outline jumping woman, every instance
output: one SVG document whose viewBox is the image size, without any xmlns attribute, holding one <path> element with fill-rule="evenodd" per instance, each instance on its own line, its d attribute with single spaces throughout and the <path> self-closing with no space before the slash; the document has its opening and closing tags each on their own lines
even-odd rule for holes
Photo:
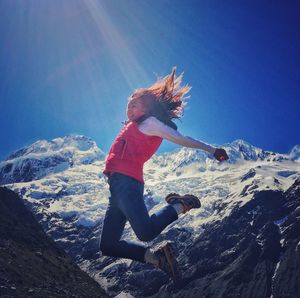
<svg viewBox="0 0 300 298">
<path fill-rule="evenodd" d="M 182 117 L 185 96 L 190 90 L 189 86 L 181 86 L 182 74 L 176 78 L 174 67 L 172 73 L 156 82 L 151 87 L 135 90 L 128 100 L 127 111 L 128 119 L 113 143 L 108 155 L 103 173 L 107 176 L 110 192 L 109 201 L 103 224 L 100 246 L 103 255 L 130 259 L 145 263 L 149 263 L 164 271 L 176 282 L 180 277 L 180 273 L 171 242 L 167 242 L 155 250 L 146 245 L 121 239 L 126 222 L 129 222 L 138 239 L 144 242 L 149 242 L 158 236 L 162 230 L 177 219 L 179 215 L 187 212 L 193 208 L 200 208 L 201 204 L 199 199 L 195 196 L 190 194 L 180 195 L 175 193 L 167 194 L 166 199 L 167 205 L 150 216 L 146 208 L 143 196 L 144 187 L 143 170 L 144 163 L 152 157 L 164 139 L 185 147 L 201 149 L 212 155 L 220 162 L 228 159 L 226 151 L 221 148 L 216 148 L 201 141 L 182 135 L 177 129 L 177 125 L 171 120 Z"/>
</svg>

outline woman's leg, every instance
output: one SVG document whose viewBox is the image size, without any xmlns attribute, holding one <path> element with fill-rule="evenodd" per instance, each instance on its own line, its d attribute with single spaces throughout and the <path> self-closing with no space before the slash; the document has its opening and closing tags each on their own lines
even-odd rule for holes
<svg viewBox="0 0 300 298">
<path fill-rule="evenodd" d="M 103 223 L 100 244 L 100 249 L 103 255 L 124 258 L 132 259 L 137 261 L 144 262 L 144 257 L 146 249 L 145 245 L 140 245 L 136 243 L 122 240 L 120 240 L 126 223 L 126 218 L 120 209 L 112 203 L 110 198 L 110 200 Z"/>
<path fill-rule="evenodd" d="M 139 243 L 131 241 L 120 240 L 125 226 L 126 220 L 129 220 L 130 224 L 137 236 L 142 241 L 148 241 L 152 240 L 161 233 L 164 228 L 178 218 L 178 216 L 174 208 L 169 205 L 163 208 L 158 212 L 150 217 L 146 208 L 143 197 L 143 193 L 144 185 L 136 180 L 128 176 L 116 173 L 110 180 L 110 188 L 111 194 L 109 206 L 108 206 L 103 224 L 100 247 L 103 254 L 106 255 L 131 259 L 144 262 L 145 253 L 148 247 Z"/>
<path fill-rule="evenodd" d="M 120 202 L 120 208 L 126 217 L 139 240 L 147 242 L 152 240 L 158 236 L 166 227 L 178 218 L 178 216 L 174 208 L 170 205 L 166 206 L 150 216 L 149 215 L 142 196 L 136 196 L 138 195 L 133 193 L 129 196 L 124 196 L 122 202 Z"/>
<path fill-rule="evenodd" d="M 111 187 L 112 196 L 116 196 L 118 198 L 117 202 L 120 209 L 126 217 L 138 238 L 142 241 L 151 241 L 160 234 L 163 229 L 178 218 L 178 215 L 174 208 L 169 204 L 154 214 L 150 216 L 145 205 L 144 198 L 143 199 L 144 184 L 128 176 L 120 174 L 115 174 L 115 180 L 112 178 Z"/>
</svg>

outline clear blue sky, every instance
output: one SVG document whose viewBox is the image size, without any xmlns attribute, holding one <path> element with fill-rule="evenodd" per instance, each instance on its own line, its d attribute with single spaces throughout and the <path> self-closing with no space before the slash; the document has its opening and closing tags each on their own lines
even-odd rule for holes
<svg viewBox="0 0 300 298">
<path fill-rule="evenodd" d="M 0 5 L 0 122 L 1 135 L 0 159 L 5 158 L 11 152 L 40 139 L 50 139 L 74 133 L 87 135 L 95 140 L 100 148 L 107 152 L 125 117 L 127 98 L 135 88 L 148 86 L 159 76 L 165 76 L 175 64 L 179 73 L 185 71 L 184 82 L 192 85 L 191 96 L 182 121 L 178 126 L 182 133 L 213 144 L 221 144 L 241 138 L 261 148 L 278 152 L 287 152 L 296 144 L 300 143 L 300 1 L 238 1 L 126 0 L 122 1 L 112 0 L 99 1 L 59 0 L 43 1 L 1 0 Z M 170 150 L 175 147 L 165 142 L 160 151 Z"/>
</svg>

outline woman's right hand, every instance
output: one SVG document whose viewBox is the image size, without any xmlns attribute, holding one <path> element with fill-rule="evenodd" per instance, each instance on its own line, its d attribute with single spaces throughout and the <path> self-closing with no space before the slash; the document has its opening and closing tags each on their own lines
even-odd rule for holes
<svg viewBox="0 0 300 298">
<path fill-rule="evenodd" d="M 215 158 L 219 161 L 221 161 L 221 162 L 229 159 L 229 158 L 226 152 L 223 148 L 217 148 L 214 153 L 215 154 L 213 154 Z"/>
</svg>

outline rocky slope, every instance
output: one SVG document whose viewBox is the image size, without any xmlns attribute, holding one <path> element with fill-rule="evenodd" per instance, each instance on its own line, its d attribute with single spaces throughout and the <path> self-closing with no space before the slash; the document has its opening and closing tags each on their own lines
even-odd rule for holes
<svg viewBox="0 0 300 298">
<path fill-rule="evenodd" d="M 300 291 L 300 252 L 300 178 L 286 192 L 278 191 L 262 191 L 255 194 L 253 199 L 240 208 L 235 208 L 230 215 L 221 221 L 207 224 L 204 228 L 204 232 L 195 238 L 193 243 L 185 253 L 180 253 L 181 260 L 184 276 L 182 287 L 178 289 L 166 286 L 161 287 L 155 297 L 217 297 L 299 297 Z M 186 246 L 182 241 L 176 241 L 180 252 Z M 187 232 L 178 231 L 175 239 L 185 239 L 181 236 Z"/>
<path fill-rule="evenodd" d="M 34 218 L 30 211 L 24 205 L 22 200 L 12 191 L 2 187 L 0 189 L 0 297 L 108 297 L 97 283 L 84 272 L 80 270 L 78 266 L 74 264 L 69 256 L 55 245 L 54 241 L 48 238 Z"/>
</svg>

